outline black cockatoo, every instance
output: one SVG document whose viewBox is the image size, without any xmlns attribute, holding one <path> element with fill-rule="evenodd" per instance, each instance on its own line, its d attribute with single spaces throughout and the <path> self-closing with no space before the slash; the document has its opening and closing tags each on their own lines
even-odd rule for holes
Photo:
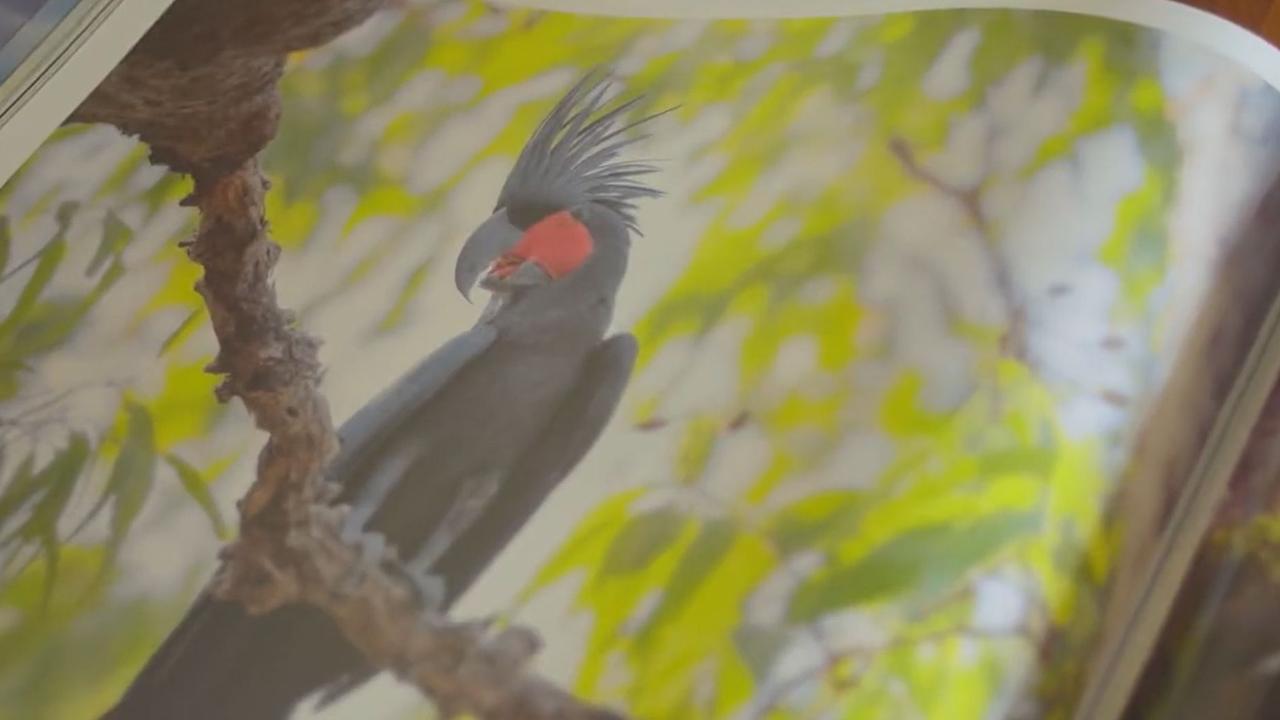
<svg viewBox="0 0 1280 720">
<path fill-rule="evenodd" d="M 656 114 L 628 124 L 623 121 L 640 97 L 606 110 L 607 79 L 594 71 L 569 90 L 532 134 L 500 192 L 494 212 L 468 239 L 457 261 L 454 280 L 465 297 L 476 282 L 493 292 L 488 306 L 473 328 L 450 340 L 339 428 L 340 450 L 326 472 L 341 488 L 340 501 L 353 505 L 346 529 L 375 557 L 383 541 L 399 550 L 425 596 L 446 609 L 477 577 L 592 446 L 613 413 L 632 370 L 637 344 L 630 334 L 606 336 L 627 264 L 636 200 L 661 194 L 642 179 L 656 167 L 620 158 L 622 149 L 644 136 L 629 132 Z M 204 594 L 165 641 L 107 717 L 112 719 L 271 720 L 287 717 L 297 702 L 319 690 L 332 698 L 368 678 L 375 672 L 325 615 L 311 606 L 295 605 L 252 617 L 239 605 Z"/>
</svg>

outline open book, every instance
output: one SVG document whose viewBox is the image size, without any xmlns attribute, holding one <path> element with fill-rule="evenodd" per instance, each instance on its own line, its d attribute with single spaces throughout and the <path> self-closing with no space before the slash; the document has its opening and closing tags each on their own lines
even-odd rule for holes
<svg viewBox="0 0 1280 720">
<path fill-rule="evenodd" d="M 328 476 L 394 548 L 425 558 L 416 588 L 428 598 L 439 579 L 450 619 L 496 616 L 542 638 L 530 671 L 587 703 L 637 718 L 943 718 L 1280 718 L 1280 505 L 1280 394 L 1280 51 L 1229 23 L 1172 2 L 1036 2 L 1037 10 L 942 2 L 590 0 L 385 2 L 226 3 L 216 13 L 191 0 L 0 3 L 0 466 L 0 716 L 30 718 L 153 717 L 433 718 L 420 689 L 392 677 L 324 613 L 296 602 L 252 617 L 207 588 L 247 489 L 269 466 L 290 421 L 265 419 L 263 398 L 292 371 L 295 330 L 323 342 L 311 375 L 343 443 Z M 234 233 L 236 202 L 280 247 L 269 296 L 294 315 L 264 330 L 201 277 L 219 271 L 217 233 Z M 633 335 L 634 363 L 597 385 L 594 344 Z M 564 411 L 617 391 L 595 426 L 560 425 Z M 599 335 L 559 323 L 601 302 Z M 267 335 L 289 352 L 235 355 Z M 457 335 L 449 372 L 429 355 Z M 572 433 L 583 451 L 547 455 Z"/>
</svg>

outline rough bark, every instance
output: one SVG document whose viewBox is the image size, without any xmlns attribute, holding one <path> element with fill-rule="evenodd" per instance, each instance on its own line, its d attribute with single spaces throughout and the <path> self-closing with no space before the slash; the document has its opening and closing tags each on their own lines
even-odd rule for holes
<svg viewBox="0 0 1280 720">
<path fill-rule="evenodd" d="M 232 171 L 257 154 L 275 136 L 281 110 L 277 86 L 287 53 L 324 44 L 368 18 L 389 0 L 177 0 L 125 59 L 74 112 L 68 121 L 109 123 L 151 145 L 154 161 L 184 173 L 212 175 Z"/>
<path fill-rule="evenodd" d="M 225 376 L 216 392 L 223 403 L 238 396 L 269 439 L 259 456 L 256 483 L 240 502 L 240 537 L 224 549 L 213 591 L 260 613 L 290 602 L 310 602 L 324 609 L 371 661 L 420 687 L 448 715 L 466 712 L 485 718 L 617 718 L 617 714 L 582 703 L 523 669 L 541 643 L 534 632 L 514 627 L 495 632 L 485 622 L 454 622 L 421 606 L 394 564 L 362 574 L 355 590 L 334 591 L 357 564 L 360 552 L 342 542 L 338 530 L 345 508 L 333 506 L 322 473 L 337 444 L 328 407 L 319 389 L 318 342 L 296 327 L 292 314 L 278 306 L 271 276 L 280 249 L 269 239 L 263 201 L 269 187 L 255 158 L 275 134 L 281 107 L 277 87 L 287 52 L 324 43 L 368 18 L 384 0 L 178 0 L 116 69 L 75 112 L 68 121 L 109 123 L 149 144 L 153 161 L 194 177 L 196 189 L 185 202 L 201 212 L 197 234 L 185 247 L 205 273 L 196 286 L 208 308 L 221 351 L 208 370 Z"/>
</svg>

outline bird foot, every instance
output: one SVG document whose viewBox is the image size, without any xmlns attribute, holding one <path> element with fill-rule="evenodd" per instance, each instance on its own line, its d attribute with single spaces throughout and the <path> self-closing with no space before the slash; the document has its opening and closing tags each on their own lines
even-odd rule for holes
<svg viewBox="0 0 1280 720">
<path fill-rule="evenodd" d="M 342 540 L 349 545 L 359 549 L 360 556 L 338 582 L 336 590 L 343 595 L 354 594 L 372 570 L 381 566 L 387 552 L 387 540 L 384 534 L 372 532 L 351 532 L 350 528 L 344 527 L 342 533 Z"/>
<path fill-rule="evenodd" d="M 447 586 L 443 577 L 431 572 L 428 567 L 416 562 L 406 563 L 404 570 L 406 576 L 414 588 L 422 608 L 426 612 L 434 613 L 440 611 L 444 608 L 447 597 Z"/>
</svg>

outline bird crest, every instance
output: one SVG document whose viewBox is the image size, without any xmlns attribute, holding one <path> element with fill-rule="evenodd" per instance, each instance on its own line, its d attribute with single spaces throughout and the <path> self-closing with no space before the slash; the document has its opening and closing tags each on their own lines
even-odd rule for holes
<svg viewBox="0 0 1280 720">
<path fill-rule="evenodd" d="M 505 207 L 510 218 L 518 226 L 527 225 L 554 211 L 577 208 L 591 202 L 615 211 L 633 232 L 639 233 L 634 216 L 637 199 L 662 196 L 662 192 L 643 181 L 643 177 L 659 169 L 649 162 L 620 160 L 619 155 L 624 148 L 647 138 L 648 134 L 627 134 L 632 130 L 674 109 L 668 108 L 625 124 L 622 118 L 644 98 L 638 95 L 605 111 L 606 94 L 611 84 L 607 74 L 596 68 L 578 81 L 557 103 L 539 125 L 521 152 L 499 195 L 495 211 Z"/>
</svg>

